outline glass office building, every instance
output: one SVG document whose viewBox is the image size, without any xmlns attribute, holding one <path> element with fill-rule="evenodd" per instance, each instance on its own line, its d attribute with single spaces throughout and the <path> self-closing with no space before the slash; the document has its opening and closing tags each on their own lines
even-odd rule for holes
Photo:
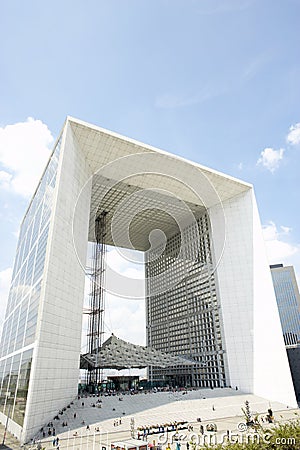
<svg viewBox="0 0 300 450">
<path fill-rule="evenodd" d="M 286 347 L 300 345 L 300 296 L 298 287 L 293 266 L 283 266 L 283 264 L 270 265 L 277 303 L 281 322 L 282 330 Z"/>
<path fill-rule="evenodd" d="M 0 403 L 0 420 L 3 424 L 9 416 L 8 427 L 22 442 L 27 442 L 77 396 L 78 385 L 87 247 L 89 242 L 95 242 L 95 218 L 105 210 L 107 225 L 104 243 L 122 249 L 135 249 L 145 253 L 145 281 L 127 277 L 108 268 L 105 289 L 112 294 L 135 299 L 141 291 L 139 283 L 146 283 L 147 344 L 159 350 L 192 358 L 196 362 L 194 368 L 178 367 L 165 373 L 156 367 L 148 368 L 151 380 L 167 379 L 172 383 L 203 387 L 236 386 L 241 390 L 292 406 L 297 406 L 283 339 L 278 311 L 261 231 L 261 226 L 252 185 L 145 144 L 73 118 L 68 117 L 22 223 L 1 342 L 0 371 L 1 390 Z M 267 349 L 261 342 L 269 342 Z"/>
</svg>

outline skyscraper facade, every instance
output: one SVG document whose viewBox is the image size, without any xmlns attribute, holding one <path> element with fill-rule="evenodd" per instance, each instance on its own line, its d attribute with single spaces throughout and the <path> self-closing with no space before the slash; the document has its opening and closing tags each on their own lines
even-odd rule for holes
<svg viewBox="0 0 300 450">
<path fill-rule="evenodd" d="M 146 264 L 147 293 L 146 298 L 147 322 L 147 344 L 167 353 L 184 355 L 192 359 L 196 362 L 194 369 L 179 367 L 165 369 L 150 367 L 149 372 L 149 379 L 153 382 L 162 382 L 177 386 L 216 387 L 226 387 L 229 379 L 226 375 L 226 356 L 224 350 L 224 342 L 221 324 L 220 300 L 218 296 L 216 275 L 213 270 L 213 261 L 211 239 L 211 229 L 208 214 L 204 211 L 196 220 L 194 224 L 185 227 L 182 233 L 176 234 L 169 239 L 164 252 L 161 252 L 163 244 L 156 246 L 150 254 L 149 260 Z M 157 285 L 156 275 L 163 272 L 166 278 L 160 280 L 161 286 Z M 173 280 L 173 285 L 168 291 L 162 289 L 166 282 L 171 285 Z M 162 290 L 156 294 L 151 295 L 159 286 Z"/>
<path fill-rule="evenodd" d="M 300 345 L 300 296 L 294 270 L 293 266 L 283 266 L 283 264 L 276 264 L 270 266 L 277 303 L 281 322 L 282 330 L 286 347 L 288 347 Z"/>
<path fill-rule="evenodd" d="M 148 370 L 152 380 L 168 379 L 172 382 L 197 386 L 237 386 L 242 390 L 292 406 L 296 403 L 269 267 L 267 262 L 253 187 L 249 184 L 131 139 L 72 118 L 67 118 L 42 178 L 25 215 L 21 228 L 1 343 L 0 374 L 1 397 L 0 420 L 4 423 L 9 416 L 8 427 L 24 443 L 76 397 L 78 382 L 87 249 L 88 242 L 95 242 L 95 220 L 105 212 L 107 226 L 105 237 L 106 244 L 117 246 L 119 251 L 136 249 L 145 253 L 147 328 L 147 343 L 157 349 L 194 358 L 195 364 L 192 369 L 181 367 L 165 373 L 155 367 Z M 127 277 L 106 266 L 106 292 L 134 299 L 140 298 L 142 280 Z M 268 348 L 262 347 L 261 342 L 268 342 Z"/>
<path fill-rule="evenodd" d="M 25 215 L 21 228 L 16 254 L 5 318 L 3 327 L 0 351 L 0 377 L 1 381 L 0 390 L 0 406 L 2 414 L 9 415 L 10 419 L 21 427 L 23 427 L 33 356 L 39 310 L 40 306 L 43 276 L 51 213 L 53 202 L 53 195 L 56 179 L 60 147 L 60 141 L 55 147 L 38 187 Z"/>
</svg>

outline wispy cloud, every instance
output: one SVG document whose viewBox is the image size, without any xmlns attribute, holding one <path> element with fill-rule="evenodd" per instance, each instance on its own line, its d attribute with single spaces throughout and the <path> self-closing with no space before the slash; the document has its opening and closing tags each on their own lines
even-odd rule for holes
<svg viewBox="0 0 300 450">
<path fill-rule="evenodd" d="M 172 109 L 190 106 L 200 104 L 223 95 L 225 95 L 240 88 L 251 79 L 257 75 L 268 63 L 272 59 L 270 55 L 261 54 L 251 60 L 243 67 L 236 71 L 225 74 L 217 74 L 208 80 L 203 80 L 201 85 L 190 87 L 182 91 L 165 92 L 158 95 L 155 100 L 155 107 L 163 109 Z"/>
<path fill-rule="evenodd" d="M 162 108 L 168 109 L 184 107 L 202 103 L 223 94 L 227 92 L 228 88 L 224 87 L 207 85 L 198 90 L 195 88 L 194 92 L 174 93 L 165 93 L 157 96 L 155 103 L 156 108 Z"/>
<path fill-rule="evenodd" d="M 201 2 L 197 2 L 197 13 L 204 15 L 208 15 L 224 13 L 228 13 L 238 11 L 242 11 L 250 7 L 254 2 L 254 0 L 202 0 Z"/>
<path fill-rule="evenodd" d="M 257 55 L 248 61 L 242 73 L 242 77 L 243 81 L 247 81 L 250 80 L 256 76 L 259 72 L 265 68 L 268 63 L 272 60 L 273 56 L 272 54 L 268 53 L 269 54 L 263 53 L 258 55 Z"/>
<path fill-rule="evenodd" d="M 261 153 L 260 157 L 257 161 L 257 165 L 260 165 L 264 167 L 272 173 L 274 173 L 279 167 L 280 163 L 283 159 L 284 152 L 285 150 L 283 149 L 275 150 L 271 148 L 265 148 Z"/>
</svg>

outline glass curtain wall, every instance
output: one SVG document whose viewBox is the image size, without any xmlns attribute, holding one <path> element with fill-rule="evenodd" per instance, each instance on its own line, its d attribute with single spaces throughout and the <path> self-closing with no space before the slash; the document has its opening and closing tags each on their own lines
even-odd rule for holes
<svg viewBox="0 0 300 450">
<path fill-rule="evenodd" d="M 22 222 L 15 260 L 5 319 L 3 326 L 0 348 L 0 411 L 22 426 L 24 419 L 36 329 L 42 281 L 52 206 L 60 148 L 60 141 L 58 141 L 32 200 Z"/>
</svg>

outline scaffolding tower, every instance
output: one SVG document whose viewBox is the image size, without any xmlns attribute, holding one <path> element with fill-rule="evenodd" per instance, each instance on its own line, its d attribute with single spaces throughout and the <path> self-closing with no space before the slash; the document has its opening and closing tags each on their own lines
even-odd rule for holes
<svg viewBox="0 0 300 450">
<path fill-rule="evenodd" d="M 106 245 L 105 241 L 106 233 L 106 221 L 107 211 L 103 211 L 95 218 L 95 242 L 93 246 L 92 264 L 92 268 L 90 280 L 91 289 L 90 290 L 90 306 L 88 311 L 89 317 L 87 340 L 87 348 L 89 353 L 95 354 L 97 359 L 98 350 L 102 345 L 104 330 L 104 309 L 105 297 L 104 292 L 106 260 Z M 91 367 L 88 370 L 87 379 L 88 385 L 97 385 L 101 380 L 101 368 L 97 367 L 95 368 Z"/>
</svg>

